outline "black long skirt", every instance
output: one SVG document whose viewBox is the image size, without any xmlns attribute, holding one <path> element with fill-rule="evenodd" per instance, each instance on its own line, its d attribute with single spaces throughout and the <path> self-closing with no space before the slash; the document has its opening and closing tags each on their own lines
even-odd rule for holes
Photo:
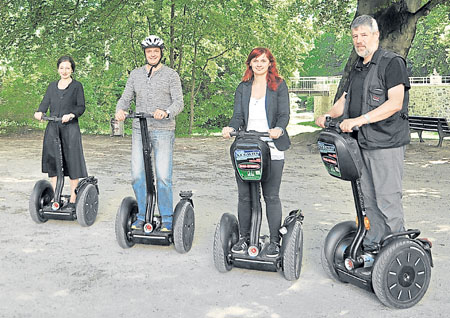
<svg viewBox="0 0 450 318">
<path fill-rule="evenodd" d="M 58 132 L 62 147 L 64 176 L 68 176 L 72 179 L 84 178 L 88 176 L 83 152 L 80 128 L 77 120 L 66 123 L 49 122 L 45 131 L 43 144 L 42 165 L 42 172 L 48 173 L 49 177 L 57 176 L 58 173 L 56 163 L 57 158 L 59 158 L 59 152 L 55 142 Z"/>
</svg>

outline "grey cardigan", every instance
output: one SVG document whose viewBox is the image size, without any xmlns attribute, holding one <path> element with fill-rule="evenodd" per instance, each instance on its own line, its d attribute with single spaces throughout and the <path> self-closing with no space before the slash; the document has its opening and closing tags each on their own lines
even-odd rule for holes
<svg viewBox="0 0 450 318">
<path fill-rule="evenodd" d="M 120 109 L 127 110 L 130 108 L 131 101 L 135 99 L 136 105 L 136 112 L 152 113 L 158 109 L 171 112 L 168 120 L 162 120 L 148 119 L 149 130 L 175 130 L 175 116 L 182 111 L 184 106 L 182 88 L 180 79 L 178 73 L 174 70 L 164 65 L 160 69 L 154 72 L 150 79 L 144 66 L 134 69 L 130 74 L 124 91 L 116 106 L 116 111 Z M 139 123 L 136 118 L 133 123 L 133 129 L 139 129 Z"/>
<path fill-rule="evenodd" d="M 283 80 L 279 84 L 278 89 L 274 91 L 267 87 L 265 101 L 266 113 L 269 129 L 278 127 L 283 129 L 283 135 L 273 141 L 278 150 L 284 151 L 290 148 L 290 140 L 286 128 L 289 122 L 290 116 L 289 97 L 287 83 Z M 234 103 L 234 110 L 233 115 L 230 121 L 229 126 L 237 130 L 241 129 L 246 130 L 248 122 L 249 110 L 249 103 L 251 95 L 252 83 L 254 81 L 248 81 L 246 82 L 241 82 L 236 89 Z"/>
</svg>

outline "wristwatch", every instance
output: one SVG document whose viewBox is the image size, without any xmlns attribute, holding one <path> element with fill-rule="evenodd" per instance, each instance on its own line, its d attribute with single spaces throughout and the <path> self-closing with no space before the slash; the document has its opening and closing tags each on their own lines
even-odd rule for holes
<svg viewBox="0 0 450 318">
<path fill-rule="evenodd" d="M 170 116 L 170 111 L 171 110 L 167 109 L 165 111 L 167 114 L 167 118 L 171 117 Z"/>
</svg>

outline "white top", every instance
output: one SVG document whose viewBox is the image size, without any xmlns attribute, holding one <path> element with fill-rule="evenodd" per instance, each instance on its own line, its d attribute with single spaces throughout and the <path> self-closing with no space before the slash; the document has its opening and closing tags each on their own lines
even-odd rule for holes
<svg viewBox="0 0 450 318">
<path fill-rule="evenodd" d="M 267 132 L 269 129 L 265 105 L 265 96 L 258 99 L 251 97 L 249 104 L 249 114 L 247 127 L 247 131 L 253 130 L 260 132 Z M 267 137 L 261 137 L 262 140 L 267 141 L 269 146 L 272 160 L 284 160 L 284 151 L 279 151 L 274 144 L 271 138 Z"/>
</svg>

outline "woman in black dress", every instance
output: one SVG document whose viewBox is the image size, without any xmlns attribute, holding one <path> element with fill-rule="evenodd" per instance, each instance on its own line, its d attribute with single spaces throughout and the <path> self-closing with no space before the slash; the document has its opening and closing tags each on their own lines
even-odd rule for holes
<svg viewBox="0 0 450 318">
<path fill-rule="evenodd" d="M 61 122 L 49 122 L 46 128 L 43 143 L 42 168 L 42 172 L 47 173 L 51 179 L 51 184 L 55 190 L 57 180 L 56 159 L 59 156 L 55 153 L 53 141 L 55 137 L 55 133 L 59 130 L 62 147 L 63 159 L 64 175 L 70 177 L 70 182 L 71 194 L 68 207 L 74 209 L 76 200 L 75 190 L 78 184 L 80 178 L 87 177 L 87 171 L 82 147 L 81 136 L 78 119 L 85 112 L 85 101 L 83 87 L 81 83 L 73 79 L 71 76 L 75 69 L 75 64 L 73 60 L 70 56 L 63 56 L 57 60 L 57 68 L 60 76 L 60 80 L 50 83 L 38 110 L 33 116 L 40 121 L 50 107 L 50 116 L 63 118 Z M 59 129 L 54 129 L 53 125 L 59 125 Z"/>
</svg>

